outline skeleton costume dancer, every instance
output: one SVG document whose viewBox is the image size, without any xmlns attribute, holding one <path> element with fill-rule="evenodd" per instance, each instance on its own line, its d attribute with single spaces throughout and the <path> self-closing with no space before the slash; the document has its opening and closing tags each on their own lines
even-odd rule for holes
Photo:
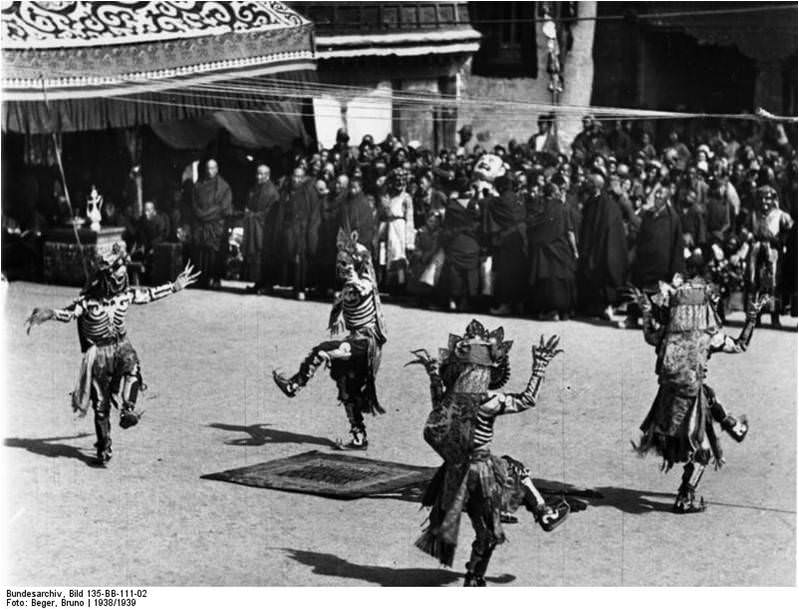
<svg viewBox="0 0 799 610">
<path fill-rule="evenodd" d="M 384 413 L 376 395 L 375 378 L 379 367 L 382 347 L 386 340 L 386 332 L 376 278 L 369 251 L 358 242 L 357 231 L 350 234 L 340 229 L 337 239 L 337 271 L 344 284 L 340 294 L 333 305 L 329 322 L 329 330 L 333 336 L 345 329 L 349 334 L 344 338 L 322 342 L 313 348 L 296 374 L 288 378 L 274 370 L 273 377 L 276 384 L 288 397 L 294 397 L 301 388 L 305 386 L 320 366 L 329 366 L 331 376 L 337 384 L 339 401 L 344 405 L 350 426 L 351 441 L 345 447 L 351 449 L 366 449 L 368 445 L 364 414 Z"/>
<path fill-rule="evenodd" d="M 129 286 L 127 268 L 128 258 L 123 244 L 117 243 L 108 255 L 98 257 L 95 263 L 95 272 L 77 299 L 64 309 L 49 309 L 35 308 L 26 322 L 28 335 L 33 326 L 52 320 L 66 323 L 77 320 L 80 345 L 83 353 L 79 375 L 72 396 L 72 409 L 84 416 L 92 406 L 95 419 L 97 462 L 102 465 L 111 460 L 110 413 L 112 404 L 121 411 L 119 427 L 126 429 L 137 424 L 141 414 L 135 410 L 138 393 L 143 384 L 138 355 L 127 337 L 126 317 L 129 306 L 145 304 L 167 297 L 195 282 L 199 275 L 189 263 L 175 281 L 155 288 L 133 288 Z"/>
<path fill-rule="evenodd" d="M 506 539 L 501 525 L 502 514 L 512 512 L 523 504 L 546 531 L 551 531 L 567 517 L 570 507 L 563 501 L 549 506 L 533 484 L 528 470 L 519 462 L 507 456 L 500 458 L 491 455 L 494 420 L 501 415 L 521 412 L 535 406 L 546 368 L 553 357 L 562 351 L 557 348 L 559 340 L 556 335 L 534 347 L 532 373 L 526 388 L 519 394 L 492 392 L 506 384 L 510 374 L 508 355 L 512 342 L 505 341 L 502 327 L 490 333 L 478 321 L 472 320 L 463 337 L 450 335 L 448 349 L 440 350 L 441 365 L 424 350 L 415 350 L 416 360 L 410 363 L 423 364 L 430 378 L 433 408 L 425 425 L 424 438 L 445 461 L 424 493 L 423 505 L 432 507 L 427 528 L 415 545 L 451 567 L 456 547 L 461 514 L 466 510 L 476 534 L 463 586 L 485 586 L 485 574 L 494 548 Z"/>
<path fill-rule="evenodd" d="M 699 277 L 685 282 L 678 274 L 670 285 L 661 283 L 659 292 L 650 299 L 634 289 L 633 294 L 643 312 L 645 341 L 656 348 L 659 389 L 653 404 L 641 427 L 642 437 L 636 449 L 642 455 L 652 450 L 663 457 L 663 468 L 667 471 L 676 463 L 685 463 L 684 472 L 673 510 L 680 514 L 705 511 L 704 498 L 696 499 L 696 489 L 706 467 L 713 458 L 718 469 L 724 462 L 721 447 L 712 421 L 716 421 L 736 442 L 742 442 L 749 429 L 745 417 L 738 419 L 728 413 L 717 400 L 712 389 L 704 383 L 707 372 L 707 362 L 712 354 L 720 352 L 733 354 L 744 352 L 749 344 L 759 311 L 769 299 L 759 299 L 750 307 L 743 330 L 737 340 L 725 335 L 718 319 L 712 289 Z"/>
</svg>

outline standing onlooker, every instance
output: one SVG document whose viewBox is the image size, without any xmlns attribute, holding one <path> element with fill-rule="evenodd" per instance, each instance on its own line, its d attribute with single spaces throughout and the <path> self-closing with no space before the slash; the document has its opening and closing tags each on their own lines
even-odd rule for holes
<svg viewBox="0 0 799 610">
<path fill-rule="evenodd" d="M 608 180 L 609 184 L 607 195 L 611 200 L 615 202 L 621 212 L 628 249 L 630 250 L 635 241 L 640 223 L 640 217 L 636 214 L 633 206 L 628 196 L 622 187 L 622 179 L 617 174 L 611 174 Z"/>
<path fill-rule="evenodd" d="M 457 194 L 450 198 L 445 213 L 441 233 L 441 244 L 444 250 L 445 257 L 440 286 L 451 311 L 468 309 L 471 301 L 478 293 L 480 257 L 480 245 L 478 239 L 480 219 L 475 200 L 466 180 L 461 180 L 458 185 Z"/>
<path fill-rule="evenodd" d="M 388 185 L 388 192 L 381 200 L 381 216 L 382 220 L 381 235 L 385 242 L 385 262 L 381 257 L 380 264 L 384 263 L 389 283 L 400 289 L 405 286 L 407 266 L 407 253 L 415 248 L 415 232 L 413 203 L 411 197 L 407 192 L 407 172 L 401 168 L 395 168 L 389 176 Z"/>
<path fill-rule="evenodd" d="M 779 283 L 784 262 L 784 248 L 795 223 L 788 213 L 779 208 L 776 190 L 770 186 L 762 186 L 757 189 L 758 205 L 757 209 L 749 213 L 744 224 L 744 228 L 747 241 L 742 247 L 739 256 L 746 260 L 746 279 L 745 286 L 748 302 L 754 302 L 758 296 L 766 295 L 770 297 L 769 306 L 773 327 L 777 328 L 781 326 L 779 318 L 782 307 Z"/>
<path fill-rule="evenodd" d="M 192 211 L 193 215 L 192 238 L 193 252 L 192 261 L 201 273 L 198 283 L 199 286 L 217 288 L 221 285 L 221 278 L 227 252 L 227 240 L 226 219 L 232 214 L 232 194 L 229 185 L 219 174 L 219 169 L 216 160 L 212 158 L 206 162 L 206 177 L 194 185 L 192 192 Z"/>
<path fill-rule="evenodd" d="M 345 174 L 336 179 L 334 192 L 330 192 L 327 183 L 323 180 L 317 180 L 315 186 L 320 204 L 320 224 L 315 279 L 319 290 L 329 295 L 333 293 L 336 287 L 336 263 L 337 249 L 336 240 L 339 228 L 339 218 L 342 206 L 347 194 L 348 180 Z M 339 179 L 344 179 L 341 187 Z"/>
<path fill-rule="evenodd" d="M 524 202 L 514 189 L 511 181 L 507 175 L 496 178 L 494 183 L 499 195 L 486 198 L 482 202 L 484 218 L 484 234 L 489 238 L 495 276 L 495 298 L 498 308 L 490 310 L 493 315 L 508 315 L 521 306 L 524 298 L 525 279 L 528 271 L 527 264 L 527 240 L 525 219 L 526 213 Z"/>
<path fill-rule="evenodd" d="M 698 204 L 698 200 L 697 193 L 692 190 L 683 191 L 682 197 L 679 200 L 679 205 L 677 209 L 680 218 L 684 236 L 685 246 L 695 252 L 701 254 L 707 242 L 707 236 L 706 219 L 704 211 Z"/>
<path fill-rule="evenodd" d="M 363 189 L 363 185 L 361 179 L 354 179 L 349 183 L 348 190 L 345 194 L 339 214 L 339 227 L 349 234 L 353 231 L 358 232 L 358 242 L 369 250 L 372 255 L 373 261 L 375 261 L 375 237 L 376 221 L 374 211 Z"/>
<path fill-rule="evenodd" d="M 725 182 L 715 176 L 711 176 L 709 181 L 706 208 L 707 230 L 710 244 L 724 245 L 731 227 L 730 206 L 725 195 Z"/>
<path fill-rule="evenodd" d="M 418 188 L 413 197 L 414 217 L 414 225 L 418 228 L 425 226 L 429 216 L 433 214 L 438 214 L 446 207 L 447 199 L 443 193 L 432 186 L 432 176 L 427 173 L 423 173 L 418 180 Z"/>
<path fill-rule="evenodd" d="M 528 283 L 530 291 L 530 305 L 533 312 L 551 320 L 568 319 L 576 304 L 576 289 L 575 278 L 576 262 L 579 256 L 571 215 L 565 204 L 565 193 L 553 184 L 548 184 L 545 188 L 542 196 L 532 201 L 527 219 L 530 267 Z"/>
<path fill-rule="evenodd" d="M 538 126 L 538 133 L 531 137 L 528 144 L 534 153 L 547 153 L 555 157 L 559 156 L 560 150 L 556 135 L 553 131 L 553 127 L 555 119 L 554 114 L 550 113 L 544 115 L 540 115 L 537 122 Z"/>
<path fill-rule="evenodd" d="M 686 145 L 680 141 L 679 136 L 676 130 L 672 130 L 669 134 L 669 142 L 663 153 L 664 158 L 672 160 L 674 167 L 680 171 L 685 171 L 687 165 L 690 161 L 692 156 L 690 151 Z"/>
<path fill-rule="evenodd" d="M 651 141 L 651 134 L 646 131 L 642 131 L 640 137 L 640 144 L 635 153 L 637 157 L 641 158 L 646 162 L 655 160 L 657 156 L 656 150 Z"/>
<path fill-rule="evenodd" d="M 680 218 L 669 201 L 669 188 L 665 185 L 660 185 L 652 193 L 640 212 L 641 220 L 637 236 L 631 275 L 632 284 L 646 294 L 654 294 L 658 289 L 658 281 L 670 282 L 676 273 L 684 273 L 685 267 L 683 232 Z M 627 327 L 636 327 L 641 313 L 637 304 L 627 304 Z"/>
<path fill-rule="evenodd" d="M 292 174 L 291 183 L 281 202 L 280 216 L 284 234 L 283 244 L 284 248 L 283 276 L 286 280 L 290 278 L 297 300 L 305 300 L 308 286 L 308 270 L 310 262 L 316 254 L 321 216 L 319 200 L 312 180 L 307 178 L 305 170 L 301 167 L 297 167 Z"/>
<path fill-rule="evenodd" d="M 267 220 L 270 216 L 274 216 L 273 211 L 279 199 L 279 194 L 271 179 L 271 168 L 264 164 L 259 164 L 256 169 L 256 183 L 248 192 L 245 207 L 242 248 L 244 259 L 243 278 L 255 284 L 247 290 L 251 292 L 259 291 L 265 292 L 271 289 L 272 281 L 270 270 L 274 253 L 271 231 L 273 227 L 268 224 Z"/>
<path fill-rule="evenodd" d="M 575 163 L 582 165 L 586 163 L 593 153 L 592 140 L 594 132 L 594 117 L 590 115 L 585 115 L 582 120 L 583 128 L 575 137 L 571 145 L 572 158 Z"/>
<path fill-rule="evenodd" d="M 596 170 L 591 176 L 591 190 L 583 208 L 583 216 L 579 241 L 578 293 L 580 310 L 588 315 L 600 317 L 607 320 L 613 319 L 613 307 L 618 301 L 618 291 L 626 279 L 627 265 L 627 252 L 623 221 L 619 206 L 609 198 L 604 191 L 605 180 L 600 171 Z"/>
</svg>

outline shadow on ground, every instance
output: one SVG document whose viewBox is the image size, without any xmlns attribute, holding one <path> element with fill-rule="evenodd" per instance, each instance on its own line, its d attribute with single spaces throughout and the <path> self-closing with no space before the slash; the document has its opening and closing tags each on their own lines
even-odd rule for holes
<svg viewBox="0 0 799 610">
<path fill-rule="evenodd" d="M 330 448 L 337 448 L 336 443 L 331 439 L 270 428 L 268 424 L 256 424 L 248 426 L 235 425 L 220 423 L 212 423 L 207 425 L 209 427 L 225 431 L 243 433 L 248 435 L 247 437 L 226 441 L 226 444 L 236 446 L 261 446 L 267 444 L 284 444 L 289 443 L 317 445 Z"/>
<path fill-rule="evenodd" d="M 42 438 L 5 438 L 4 445 L 8 447 L 22 448 L 37 455 L 52 458 L 70 458 L 79 460 L 90 466 L 94 466 L 95 462 L 94 457 L 86 454 L 77 447 L 57 441 L 64 441 L 81 439 L 91 435 L 88 433 L 82 433 L 73 436 Z"/>
<path fill-rule="evenodd" d="M 671 512 L 674 494 L 615 487 L 579 488 L 572 485 L 550 480 L 534 479 L 534 483 L 547 501 L 554 501 L 562 497 L 566 499 L 573 513 L 585 510 L 589 507 L 597 508 L 607 506 L 629 514 L 642 514 L 650 512 Z M 374 499 L 392 499 L 420 503 L 427 484 L 420 484 L 403 488 L 384 494 L 369 495 Z M 654 498 L 668 498 L 665 503 Z"/>
<path fill-rule="evenodd" d="M 441 586 L 451 584 L 462 579 L 463 574 L 444 569 L 396 568 L 355 564 L 333 554 L 284 548 L 282 549 L 295 561 L 313 568 L 313 574 L 353 579 L 388 587 L 411 586 Z M 510 574 L 504 574 L 497 577 L 490 577 L 486 579 L 489 583 L 506 584 L 514 581 L 516 577 Z"/>
</svg>

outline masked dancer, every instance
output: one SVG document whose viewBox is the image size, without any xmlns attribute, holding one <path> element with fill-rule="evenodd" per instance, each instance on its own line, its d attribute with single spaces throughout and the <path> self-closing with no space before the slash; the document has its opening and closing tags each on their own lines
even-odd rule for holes
<svg viewBox="0 0 799 610">
<path fill-rule="evenodd" d="M 319 367 L 329 367 L 331 376 L 337 385 L 338 399 L 344 406 L 349 421 L 351 441 L 341 448 L 364 450 L 368 447 L 364 415 L 385 413 L 377 398 L 375 379 L 379 367 L 382 348 L 387 338 L 376 278 L 369 250 L 358 242 L 358 233 L 340 230 L 337 239 L 337 272 L 343 283 L 343 287 L 332 308 L 328 329 L 333 336 L 345 330 L 347 334 L 343 339 L 332 339 L 316 345 L 301 364 L 298 372 L 289 378 L 273 370 L 274 381 L 285 395 L 292 398 L 307 384 Z"/>
<path fill-rule="evenodd" d="M 120 427 L 125 429 L 138 424 L 141 413 L 136 411 L 136 403 L 139 391 L 144 388 L 138 355 L 127 337 L 126 316 L 130 305 L 142 305 L 167 297 L 194 283 L 199 276 L 189 263 L 173 283 L 151 288 L 130 287 L 127 270 L 128 257 L 123 243 L 117 243 L 107 255 L 97 257 L 93 274 L 77 299 L 63 309 L 35 308 L 26 321 L 28 335 L 33 326 L 52 320 L 68 323 L 76 319 L 82 355 L 80 371 L 72 396 L 72 410 L 84 416 L 90 405 L 93 409 L 97 441 L 95 446 L 98 465 L 103 465 L 111 459 L 110 415 L 112 406 L 120 410 Z"/>
<path fill-rule="evenodd" d="M 500 458 L 491 455 L 494 421 L 500 415 L 522 412 L 535 406 L 548 364 L 561 350 L 557 349 L 559 340 L 556 335 L 532 348 L 532 373 L 526 388 L 518 395 L 495 392 L 506 383 L 510 375 L 508 354 L 513 341 L 505 341 L 502 327 L 489 333 L 478 321 L 472 320 L 463 336 L 450 335 L 448 348 L 440 350 L 440 360 L 432 359 L 425 350 L 417 350 L 415 363 L 423 364 L 430 378 L 433 407 L 425 426 L 424 438 L 444 460 L 424 494 L 423 505 L 431 507 L 428 526 L 415 545 L 448 566 L 452 565 L 457 543 L 460 520 L 464 511 L 468 514 L 476 534 L 467 568 L 464 586 L 485 586 L 485 574 L 495 547 L 505 541 L 501 517 L 524 505 L 546 531 L 551 531 L 567 517 L 570 507 L 565 501 L 548 504 L 533 484 L 530 474 L 522 463 L 507 456 Z"/>
<path fill-rule="evenodd" d="M 714 392 L 705 382 L 708 360 L 712 354 L 720 352 L 734 354 L 746 351 L 761 308 L 768 302 L 768 298 L 757 299 L 749 308 L 744 326 L 739 337 L 735 340 L 724 333 L 716 311 L 716 296 L 710 285 L 699 277 L 686 281 L 677 274 L 671 284 L 661 282 L 659 292 L 650 298 L 634 289 L 633 294 L 642 310 L 645 340 L 656 348 L 659 390 L 652 406 L 641 427 L 642 437 L 636 449 L 642 455 L 652 450 L 663 458 L 663 468 L 666 472 L 676 463 L 685 464 L 682 480 L 673 509 L 678 515 L 705 511 L 704 499 L 696 496 L 696 489 L 708 464 L 713 460 L 718 469 L 724 462 L 721 446 L 713 425 L 714 421 L 737 442 L 743 442 L 749 428 L 745 417 L 737 418 L 727 412 L 717 400 Z"/>
</svg>

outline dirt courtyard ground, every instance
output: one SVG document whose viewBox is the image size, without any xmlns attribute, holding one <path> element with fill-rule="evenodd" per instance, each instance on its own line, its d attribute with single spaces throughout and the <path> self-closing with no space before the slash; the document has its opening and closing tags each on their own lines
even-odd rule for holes
<svg viewBox="0 0 799 610">
<path fill-rule="evenodd" d="M 348 431 L 342 407 L 336 404 L 332 380 L 322 374 L 292 402 L 278 392 L 271 380 L 272 368 L 294 369 L 313 344 L 323 339 L 330 305 L 224 292 L 189 291 L 129 312 L 130 337 L 141 358 L 148 390 L 141 397 L 144 418 L 137 427 L 120 431 L 113 419 L 114 458 L 107 468 L 90 467 L 94 438 L 92 418 L 75 419 L 68 404 L 80 357 L 75 326 L 49 322 L 26 337 L 22 322 L 34 306 L 66 306 L 77 290 L 22 282 L 2 285 L 5 339 L 4 438 L 2 447 L 4 530 L 9 569 L 7 585 L 186 585 L 201 586 L 460 585 L 473 533 L 465 519 L 453 570 L 445 569 L 412 546 L 426 515 L 415 502 L 374 498 L 344 501 L 201 480 L 202 475 L 313 450 L 332 451 L 332 440 Z M 514 342 L 509 392 L 522 389 L 530 368 L 530 344 L 542 334 L 560 333 L 565 352 L 551 366 L 536 410 L 498 420 L 493 450 L 525 460 L 537 480 L 588 488 L 602 494 L 553 533 L 545 534 L 526 513 L 507 529 L 508 543 L 498 548 L 491 565 L 489 586 L 593 586 L 796 585 L 796 319 L 785 318 L 788 330 L 758 329 L 747 354 L 712 358 L 709 380 L 726 408 L 748 415 L 752 430 L 743 445 L 723 436 L 727 465 L 718 472 L 708 471 L 700 488 L 710 508 L 703 514 L 678 516 L 669 512 L 681 472 L 661 473 L 656 457 L 638 458 L 629 445 L 656 392 L 654 354 L 639 332 L 576 321 L 558 323 L 480 316 L 488 327 L 502 326 Z M 449 332 L 462 332 L 472 316 L 385 305 L 389 337 L 377 385 L 387 414 L 367 421 L 371 444 L 366 457 L 436 467 L 439 459 L 421 437 L 429 407 L 428 387 L 421 368 L 403 368 L 412 348 L 444 346 Z M 737 336 L 742 317 L 736 316 L 728 332 Z"/>
</svg>

